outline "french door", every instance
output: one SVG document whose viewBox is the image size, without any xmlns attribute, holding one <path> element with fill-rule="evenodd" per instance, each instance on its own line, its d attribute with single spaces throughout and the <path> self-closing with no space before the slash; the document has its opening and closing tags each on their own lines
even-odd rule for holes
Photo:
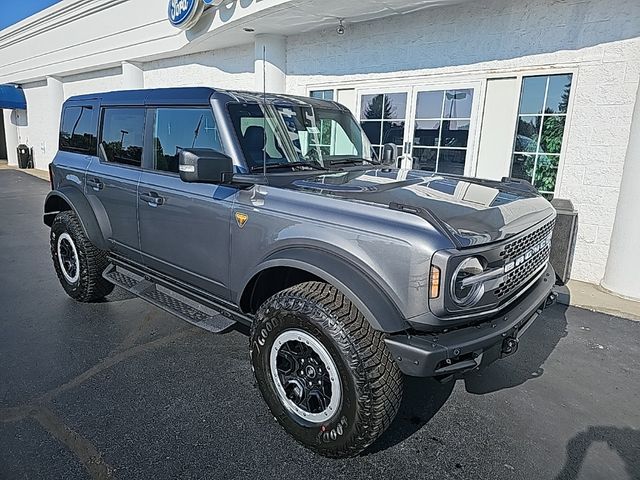
<svg viewBox="0 0 640 480">
<path fill-rule="evenodd" d="M 364 130 L 378 154 L 385 143 L 394 143 L 399 146 L 398 155 L 402 157 L 399 165 L 403 168 L 411 168 L 460 175 L 473 175 L 475 168 L 472 162 L 480 83 L 452 84 L 448 83 L 428 86 L 422 85 L 401 88 L 369 89 L 359 91 L 359 117 Z"/>
</svg>

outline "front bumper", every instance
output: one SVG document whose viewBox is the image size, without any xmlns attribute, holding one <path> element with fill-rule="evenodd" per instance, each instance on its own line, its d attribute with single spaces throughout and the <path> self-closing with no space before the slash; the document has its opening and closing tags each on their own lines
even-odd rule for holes
<svg viewBox="0 0 640 480">
<path fill-rule="evenodd" d="M 388 336 L 385 342 L 402 372 L 408 375 L 421 377 L 448 376 L 483 367 L 502 357 L 515 353 L 520 338 L 551 301 L 552 289 L 555 282 L 555 273 L 550 263 L 543 275 L 520 300 L 508 309 L 480 324 L 439 334 L 411 335 L 404 334 Z"/>
</svg>

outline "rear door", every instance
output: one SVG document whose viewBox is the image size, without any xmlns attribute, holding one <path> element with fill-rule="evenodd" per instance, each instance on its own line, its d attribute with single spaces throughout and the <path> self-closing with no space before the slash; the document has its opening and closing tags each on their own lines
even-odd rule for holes
<svg viewBox="0 0 640 480">
<path fill-rule="evenodd" d="M 144 139 L 145 111 L 143 107 L 130 107 L 108 106 L 101 108 L 98 150 L 98 157 L 93 159 L 87 171 L 85 188 L 87 196 L 98 215 L 104 215 L 108 218 L 111 231 L 108 237 L 112 250 L 138 263 L 143 262 L 140 252 L 137 223 L 137 192 L 141 171 Z"/>
<path fill-rule="evenodd" d="M 148 134 L 147 145 L 152 145 L 145 157 L 145 166 L 140 179 L 138 201 L 140 242 L 144 263 L 149 267 L 222 298 L 228 299 L 229 249 L 230 224 L 233 202 L 237 189 L 228 187 L 206 184 L 184 183 L 178 175 L 178 152 L 184 148 L 206 148 L 223 151 L 216 122 L 210 107 L 192 107 L 149 107 L 147 113 Z"/>
</svg>

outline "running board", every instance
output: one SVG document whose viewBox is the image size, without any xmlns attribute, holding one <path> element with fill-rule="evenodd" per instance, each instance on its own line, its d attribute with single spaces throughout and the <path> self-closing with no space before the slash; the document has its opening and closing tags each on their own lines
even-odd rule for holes
<svg viewBox="0 0 640 480">
<path fill-rule="evenodd" d="M 194 300 L 188 298 L 168 288 L 158 284 L 122 267 L 111 264 L 103 273 L 103 277 L 110 282 L 147 301 L 189 323 L 213 333 L 221 333 L 232 327 L 236 322 L 228 318 L 217 311 Z"/>
</svg>

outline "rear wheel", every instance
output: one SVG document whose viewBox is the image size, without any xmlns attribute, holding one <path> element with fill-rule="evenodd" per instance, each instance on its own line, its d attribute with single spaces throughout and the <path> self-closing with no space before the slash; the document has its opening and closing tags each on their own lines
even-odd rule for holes
<svg viewBox="0 0 640 480">
<path fill-rule="evenodd" d="M 275 417 L 285 430 L 305 446 L 323 455 L 331 457 L 346 457 L 359 454 L 385 431 L 397 413 L 402 393 L 402 375 L 384 344 L 383 334 L 372 329 L 367 321 L 351 302 L 332 286 L 318 282 L 307 282 L 283 291 L 268 299 L 258 310 L 251 334 L 251 360 L 257 381 L 264 398 Z"/>
<path fill-rule="evenodd" d="M 102 274 L 108 264 L 106 253 L 93 245 L 86 236 L 82 227 L 75 213 L 70 211 L 66 211 L 57 214 L 51 227 L 50 242 L 52 256 L 55 270 L 61 284 L 69 296 L 81 302 L 90 302 L 98 300 L 109 294 L 115 286 L 103 278 Z"/>
</svg>

